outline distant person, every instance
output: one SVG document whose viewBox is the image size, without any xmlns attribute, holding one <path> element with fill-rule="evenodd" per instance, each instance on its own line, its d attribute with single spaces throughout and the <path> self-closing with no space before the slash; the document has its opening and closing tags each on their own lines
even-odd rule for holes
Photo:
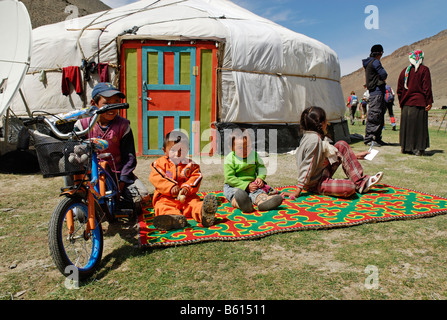
<svg viewBox="0 0 447 320">
<path fill-rule="evenodd" d="M 349 109 L 350 113 L 351 125 L 354 125 L 355 123 L 355 115 L 359 101 L 358 102 L 358 97 L 356 96 L 354 91 L 352 91 L 350 96 L 348 97 L 348 101 L 346 105 Z"/>
<path fill-rule="evenodd" d="M 304 134 L 301 140 L 296 155 L 298 170 L 298 176 L 297 187 L 295 191 L 284 193 L 285 196 L 294 197 L 298 197 L 301 193 L 303 189 L 313 193 L 345 198 L 352 196 L 356 192 L 363 194 L 369 191 L 373 185 L 377 184 L 383 176 L 383 172 L 379 172 L 373 176 L 365 175 L 359 160 L 364 158 L 370 151 L 365 151 L 355 154 L 349 145 L 343 140 L 338 141 L 335 145 L 331 145 L 325 136 L 328 123 L 324 109 L 317 107 L 311 107 L 304 110 L 300 119 L 300 127 Z M 349 179 L 333 179 L 333 176 L 340 165 Z"/>
<path fill-rule="evenodd" d="M 387 85 L 386 84 L 385 103 L 385 108 L 386 106 L 385 113 L 388 111 L 390 118 L 391 123 L 393 132 L 394 131 L 396 131 L 396 124 L 393 110 L 394 104 L 395 94 L 391 86 Z"/>
<path fill-rule="evenodd" d="M 424 55 L 422 50 L 411 51 L 409 55 L 410 64 L 407 68 L 403 69 L 399 77 L 397 92 L 401 109 L 400 138 L 401 152 L 420 156 L 425 154 L 425 149 L 430 147 L 428 125 L 428 111 L 432 108 L 433 98 L 430 69 L 423 64 Z"/>
<path fill-rule="evenodd" d="M 380 60 L 383 54 L 383 47 L 379 44 L 372 46 L 371 50 L 370 57 L 363 60 L 363 66 L 365 70 L 366 84 L 369 94 L 369 109 L 368 109 L 364 143 L 369 145 L 374 141 L 378 146 L 387 144 L 382 139 L 382 132 L 384 124 L 385 105 L 385 101 L 384 99 L 386 91 L 385 87 L 388 74 L 381 64 Z"/>
<path fill-rule="evenodd" d="M 361 100 L 361 113 L 362 125 L 365 125 L 368 107 L 369 105 L 369 92 L 365 83 L 363 86 L 365 90 L 363 96 Z"/>
</svg>

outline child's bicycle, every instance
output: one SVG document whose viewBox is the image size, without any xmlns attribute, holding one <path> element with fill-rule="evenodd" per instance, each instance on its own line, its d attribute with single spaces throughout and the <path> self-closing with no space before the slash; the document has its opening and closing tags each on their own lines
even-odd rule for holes
<svg viewBox="0 0 447 320">
<path fill-rule="evenodd" d="M 62 199 L 54 210 L 49 223 L 48 240 L 50 252 L 55 264 L 61 273 L 76 280 L 82 280 L 91 277 L 99 266 L 101 261 L 104 243 L 101 222 L 106 221 L 113 222 L 118 212 L 117 207 L 119 196 L 119 191 L 116 177 L 109 173 L 107 162 L 100 160 L 111 155 L 106 153 L 98 154 L 98 152 L 107 149 L 108 145 L 107 141 L 95 138 L 87 139 L 82 139 L 94 126 L 100 114 L 112 109 L 126 109 L 130 106 L 126 103 L 107 105 L 93 112 L 88 128 L 81 132 L 62 133 L 50 119 L 39 115 L 23 123 L 27 126 L 42 122 L 58 139 L 38 133 L 34 131 L 35 146 L 40 168 L 44 177 L 67 176 L 66 181 L 74 182 L 61 189 Z"/>
</svg>

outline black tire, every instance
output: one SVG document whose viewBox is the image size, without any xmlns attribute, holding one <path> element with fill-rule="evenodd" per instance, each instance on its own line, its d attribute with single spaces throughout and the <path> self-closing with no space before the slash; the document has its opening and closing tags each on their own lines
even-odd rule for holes
<svg viewBox="0 0 447 320">
<path fill-rule="evenodd" d="M 101 261 L 104 244 L 102 226 L 96 214 L 96 228 L 92 231 L 92 235 L 87 239 L 83 236 L 87 221 L 87 203 L 79 198 L 64 198 L 59 202 L 52 215 L 49 223 L 48 240 L 51 257 L 59 271 L 66 276 L 71 276 L 71 279 L 78 280 L 83 280 L 92 276 L 99 267 Z M 68 230 L 66 224 L 66 215 L 69 210 L 73 211 L 75 230 L 71 237 L 68 236 Z M 75 267 L 66 268 L 73 265 Z"/>
</svg>

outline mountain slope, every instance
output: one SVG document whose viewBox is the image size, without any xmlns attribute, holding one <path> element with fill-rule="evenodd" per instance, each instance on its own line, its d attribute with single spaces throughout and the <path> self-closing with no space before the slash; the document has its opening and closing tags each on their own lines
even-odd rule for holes
<svg viewBox="0 0 447 320">
<path fill-rule="evenodd" d="M 396 92 L 398 78 L 402 70 L 409 65 L 408 53 L 412 50 L 420 49 L 424 51 L 424 64 L 429 67 L 431 72 L 434 101 L 433 108 L 440 108 L 447 104 L 447 90 L 445 89 L 447 85 L 447 61 L 445 58 L 445 52 L 447 52 L 447 29 L 436 35 L 417 42 L 410 45 L 399 48 L 390 55 L 383 57 L 381 61 L 388 74 L 388 78 L 387 82 Z M 341 78 L 341 83 L 345 100 L 349 97 L 351 91 L 355 91 L 357 95 L 361 97 L 364 91 L 363 85 L 365 81 L 364 69 L 362 68 Z M 368 56 L 369 48 L 367 54 L 365 50 L 365 58 Z M 394 104 L 397 108 L 398 103 Z"/>
<path fill-rule="evenodd" d="M 64 21 L 72 13 L 65 13 L 65 8 L 70 5 L 75 5 L 78 9 L 78 16 L 82 16 L 110 9 L 107 5 L 98 0 L 21 0 L 27 8 L 32 22 L 32 27 L 36 28 L 43 25 Z"/>
</svg>

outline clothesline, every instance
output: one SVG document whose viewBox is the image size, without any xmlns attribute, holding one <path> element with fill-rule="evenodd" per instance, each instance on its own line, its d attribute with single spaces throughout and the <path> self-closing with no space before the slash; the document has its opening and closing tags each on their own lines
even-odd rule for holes
<svg viewBox="0 0 447 320">
<path fill-rule="evenodd" d="M 63 72 L 63 67 L 59 67 L 55 68 L 44 68 L 33 71 L 29 71 L 28 70 L 27 75 L 33 75 L 39 73 L 40 73 L 43 71 L 47 73 L 50 72 Z M 108 66 L 117 69 L 119 66 L 117 64 L 108 63 Z"/>
<path fill-rule="evenodd" d="M 43 83 L 45 87 L 47 83 L 47 73 L 52 72 L 61 73 L 61 90 L 63 95 L 66 96 L 70 95 L 71 90 L 71 86 L 73 86 L 75 92 L 82 100 L 84 104 L 87 104 L 87 97 L 85 89 L 91 78 L 91 74 L 98 73 L 100 82 L 110 82 L 115 83 L 117 79 L 119 79 L 120 74 L 119 65 L 106 63 L 95 64 L 94 62 L 86 63 L 84 60 L 82 66 L 74 66 L 62 67 L 58 65 L 56 68 L 43 68 L 28 72 L 27 75 L 39 74 L 39 81 Z M 116 71 L 113 77 L 112 81 L 110 81 L 109 68 L 115 68 Z"/>
</svg>

